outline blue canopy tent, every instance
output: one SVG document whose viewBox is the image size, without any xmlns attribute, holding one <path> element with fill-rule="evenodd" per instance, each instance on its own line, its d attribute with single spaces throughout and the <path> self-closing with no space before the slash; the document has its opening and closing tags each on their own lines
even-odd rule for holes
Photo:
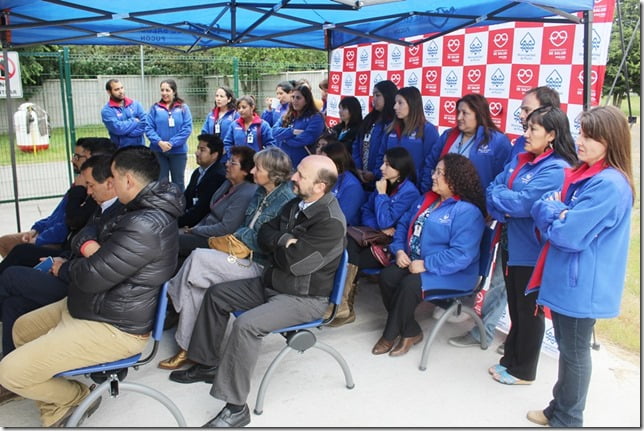
<svg viewBox="0 0 644 431">
<path fill-rule="evenodd" d="M 67 45 L 146 45 L 187 52 L 227 46 L 248 47 L 272 47 L 330 50 L 346 45 L 382 41 L 404 45 L 415 45 L 465 27 L 488 25 L 511 21 L 529 21 L 585 24 L 585 40 L 591 40 L 593 0 L 516 0 L 256 0 L 232 0 L 216 2 L 205 0 L 83 0 L 77 1 L 55 0 L 0 0 L 0 39 L 4 52 L 5 70 L 8 70 L 6 49 L 46 44 Z M 584 76 L 590 76 L 591 43 L 585 43 Z M 584 87 L 584 107 L 590 107 L 590 82 L 587 78 Z M 426 39 L 407 42 L 400 39 L 421 34 L 432 34 Z M 584 12 L 580 19 L 575 12 Z"/>
</svg>

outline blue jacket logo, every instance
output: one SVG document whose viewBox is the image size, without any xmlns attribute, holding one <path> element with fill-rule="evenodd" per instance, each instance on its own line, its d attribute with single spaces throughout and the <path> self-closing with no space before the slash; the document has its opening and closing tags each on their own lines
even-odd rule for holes
<svg viewBox="0 0 644 431">
<path fill-rule="evenodd" d="M 521 180 L 523 184 L 527 184 L 528 183 L 533 179 L 534 175 L 533 173 L 527 173 L 526 175 L 522 176 Z"/>
<path fill-rule="evenodd" d="M 449 214 L 445 214 L 438 219 L 439 223 L 443 224 L 447 224 L 450 222 L 450 218 Z"/>
</svg>

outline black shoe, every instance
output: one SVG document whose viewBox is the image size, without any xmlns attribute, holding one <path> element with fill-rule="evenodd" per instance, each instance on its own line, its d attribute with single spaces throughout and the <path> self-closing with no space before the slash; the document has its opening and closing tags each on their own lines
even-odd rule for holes
<svg viewBox="0 0 644 431">
<path fill-rule="evenodd" d="M 227 407 L 223 408 L 218 415 L 202 426 L 202 428 L 233 427 L 231 428 L 244 427 L 250 423 L 250 412 L 247 404 L 246 403 L 241 411 L 234 413 Z"/>
<path fill-rule="evenodd" d="M 202 381 L 208 383 L 212 383 L 216 374 L 217 366 L 210 366 L 199 364 L 195 364 L 186 370 L 179 370 L 171 372 L 169 376 L 170 380 L 180 383 L 192 383 Z"/>
</svg>

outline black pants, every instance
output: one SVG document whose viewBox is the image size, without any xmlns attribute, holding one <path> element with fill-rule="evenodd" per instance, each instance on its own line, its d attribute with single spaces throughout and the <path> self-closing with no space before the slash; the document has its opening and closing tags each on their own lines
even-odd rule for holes
<svg viewBox="0 0 644 431">
<path fill-rule="evenodd" d="M 9 254 L 0 263 L 0 274 L 4 272 L 4 270 L 12 266 L 25 266 L 32 267 L 39 263 L 41 257 L 56 256 L 60 256 L 64 253 L 63 249 L 45 246 L 37 246 L 33 244 L 19 244 L 13 248 Z"/>
<path fill-rule="evenodd" d="M 531 381 L 536 378 L 536 373 L 545 326 L 543 311 L 536 305 L 537 292 L 525 296 L 525 290 L 534 267 L 520 266 L 508 266 L 505 281 L 509 314 L 511 321 L 511 327 L 505 342 L 504 354 L 499 363 L 506 367 L 509 374 L 520 379 Z"/>
<path fill-rule="evenodd" d="M 356 266 L 361 269 L 374 268 L 382 268 L 382 266 L 374 257 L 369 247 L 362 247 L 351 237 L 347 235 L 347 242 L 348 262 Z"/>
<path fill-rule="evenodd" d="M 415 309 L 422 300 L 422 286 L 420 274 L 411 274 L 407 268 L 400 268 L 395 264 L 383 269 L 380 274 L 380 288 L 384 305 L 388 313 L 387 321 L 383 333 L 383 337 L 388 340 L 393 341 L 397 336 L 406 337 L 418 336 L 422 331 L 414 316 Z"/>
<path fill-rule="evenodd" d="M 2 321 L 2 342 L 3 352 L 5 356 L 15 349 L 12 337 L 12 329 L 16 320 L 22 315 L 48 304 L 58 301 L 67 295 L 68 284 L 49 273 L 42 272 L 25 266 L 13 266 L 5 270 L 0 276 L 0 317 Z"/>
</svg>

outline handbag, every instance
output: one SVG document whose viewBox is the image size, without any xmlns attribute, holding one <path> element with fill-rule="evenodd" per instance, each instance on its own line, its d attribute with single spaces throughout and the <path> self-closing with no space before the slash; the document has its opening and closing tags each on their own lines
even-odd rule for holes
<svg viewBox="0 0 644 431">
<path fill-rule="evenodd" d="M 228 261 L 232 263 L 237 262 L 237 259 L 243 259 L 248 258 L 252 263 L 252 257 L 253 251 L 247 247 L 245 243 L 240 240 L 232 234 L 221 236 L 213 236 L 208 239 L 208 244 L 210 248 L 218 250 L 228 254 Z"/>
<path fill-rule="evenodd" d="M 359 246 L 366 247 L 376 244 L 381 245 L 386 245 L 392 243 L 392 238 L 381 231 L 367 226 L 347 226 L 347 234 L 356 241 Z"/>
<path fill-rule="evenodd" d="M 374 258 L 384 267 L 390 266 L 392 256 L 387 246 L 374 244 L 370 246 L 370 250 Z"/>
</svg>

